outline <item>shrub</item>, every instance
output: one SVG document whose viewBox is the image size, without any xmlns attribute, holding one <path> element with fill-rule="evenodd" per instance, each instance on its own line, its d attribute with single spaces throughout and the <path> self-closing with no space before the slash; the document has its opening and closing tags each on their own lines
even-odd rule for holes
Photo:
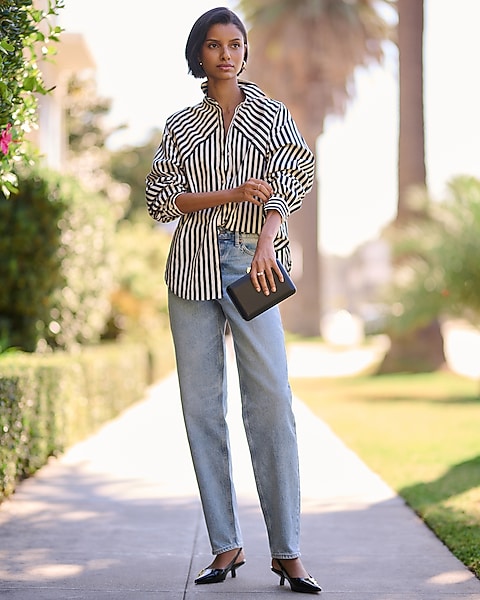
<svg viewBox="0 0 480 600">
<path fill-rule="evenodd" d="M 20 159 L 26 160 L 27 152 L 24 136 L 36 124 L 37 114 L 37 94 L 47 94 L 49 90 L 45 89 L 41 72 L 37 64 L 38 55 L 47 58 L 55 52 L 54 44 L 58 42 L 61 28 L 50 22 L 63 6 L 63 0 L 48 0 L 45 11 L 38 9 L 32 0 L 0 0 L 0 188 L 7 197 L 14 191 L 17 182 L 13 167 L 14 163 Z"/>
<path fill-rule="evenodd" d="M 152 364 L 152 381 L 174 368 L 173 349 L 168 323 L 167 290 L 164 280 L 164 270 L 170 242 L 170 234 L 160 228 L 153 228 L 148 220 L 141 220 L 136 222 L 122 221 L 115 236 L 115 252 L 117 257 L 115 277 L 116 285 L 112 295 L 112 316 L 109 326 L 108 336 L 141 342 L 148 346 Z"/>
<path fill-rule="evenodd" d="M 47 462 L 49 457 L 60 453 L 74 443 L 94 432 L 101 425 L 116 416 L 124 409 L 141 398 L 147 385 L 148 369 L 148 355 L 145 347 L 139 344 L 124 344 L 116 343 L 86 348 L 75 355 L 59 352 L 47 355 L 20 353 L 5 354 L 0 357 L 0 500 L 13 492 L 18 481 L 32 474 Z"/>
<path fill-rule="evenodd" d="M 449 182 L 447 196 L 440 202 L 434 202 L 427 196 L 415 200 L 423 203 L 424 218 L 408 225 L 399 235 L 394 247 L 397 260 L 394 284 L 389 297 L 395 313 L 390 320 L 389 324 L 393 331 L 407 334 L 417 327 L 425 326 L 434 319 L 441 317 L 463 317 L 478 325 L 480 320 L 480 180 L 469 176 L 457 176 Z"/>
<path fill-rule="evenodd" d="M 104 197 L 85 193 L 75 180 L 36 167 L 19 173 L 19 192 L 15 199 L 9 199 L 0 193 L 0 279 L 0 337 L 8 340 L 9 345 L 31 351 L 53 347 L 71 349 L 81 343 L 94 343 L 99 340 L 110 314 L 110 294 L 113 287 L 113 237 L 116 219 Z"/>
</svg>

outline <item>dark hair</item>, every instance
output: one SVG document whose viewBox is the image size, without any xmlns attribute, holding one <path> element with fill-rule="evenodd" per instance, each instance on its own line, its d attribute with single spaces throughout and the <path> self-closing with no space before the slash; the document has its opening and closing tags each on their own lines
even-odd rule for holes
<svg viewBox="0 0 480 600">
<path fill-rule="evenodd" d="M 246 62 L 248 57 L 247 40 L 247 33 L 244 25 L 237 15 L 232 11 L 225 7 L 220 7 L 209 10 L 197 19 L 192 28 L 188 38 L 185 50 L 185 55 L 188 65 L 189 71 L 194 77 L 199 78 L 205 77 L 205 73 L 199 59 L 202 46 L 211 27 L 216 24 L 234 24 L 242 33 L 245 45 L 245 50 L 244 61 Z"/>
</svg>

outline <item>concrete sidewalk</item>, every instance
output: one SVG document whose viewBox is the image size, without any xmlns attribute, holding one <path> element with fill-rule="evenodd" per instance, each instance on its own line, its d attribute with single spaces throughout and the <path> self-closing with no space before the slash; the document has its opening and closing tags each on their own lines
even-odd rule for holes
<svg viewBox="0 0 480 600">
<path fill-rule="evenodd" d="M 290 597 L 290 586 L 280 587 L 278 577 L 270 572 L 270 558 L 241 422 L 236 374 L 232 365 L 229 370 L 230 420 L 235 476 L 240 503 L 247 564 L 223 583 L 196 587 L 192 582 L 198 571 L 212 560 L 183 427 L 175 374 L 151 388 L 146 398 L 60 458 L 49 463 L 36 476 L 22 483 L 13 497 L 0 506 L 0 597 L 11 600 L 186 600 L 196 598 L 269 600 Z M 301 456 L 303 501 L 302 548 L 304 563 L 322 586 L 320 597 L 335 600 L 480 600 L 480 581 L 473 576 L 405 505 L 402 500 L 358 459 L 335 435 L 298 400 L 294 400 Z"/>
</svg>

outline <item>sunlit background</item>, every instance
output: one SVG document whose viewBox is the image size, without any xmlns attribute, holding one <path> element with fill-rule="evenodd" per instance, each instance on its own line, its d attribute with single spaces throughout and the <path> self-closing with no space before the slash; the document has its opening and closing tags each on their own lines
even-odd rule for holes
<svg viewBox="0 0 480 600">
<path fill-rule="evenodd" d="M 175 6 L 155 0 L 139 0 L 134 11 L 113 0 L 68 0 L 60 13 L 60 22 L 67 31 L 83 33 L 97 66 L 96 73 L 99 95 L 114 100 L 109 120 L 112 124 L 127 123 L 129 128 L 112 136 L 110 147 L 143 143 L 153 128 L 161 128 L 169 114 L 200 99 L 199 81 L 188 75 L 184 55 L 185 42 L 193 22 L 206 10 L 219 5 L 217 1 L 185 0 Z M 382 227 L 395 216 L 397 197 L 398 86 L 396 49 L 391 45 L 386 48 L 385 67 L 359 73 L 357 78 L 358 94 L 344 118 L 327 118 L 325 134 L 319 139 L 320 219 L 320 247 L 326 253 L 348 255 L 363 242 L 377 236 Z M 441 198 L 446 183 L 453 174 L 480 175 L 480 91 L 477 80 L 480 39 L 478 33 L 480 6 L 478 0 L 425 0 L 424 60 L 427 181 L 431 194 Z M 225 1 L 225 5 L 235 10 L 236 2 Z"/>
<path fill-rule="evenodd" d="M 42 61 L 42 78 L 28 49 L 32 29 L 17 6 L 34 8 L 31 2 L 0 2 L 12 19 L 3 19 L 0 60 L 3 76 L 0 133 L 0 323 L 0 502 L 13 493 L 18 483 L 44 466 L 51 470 L 31 481 L 2 508 L 0 543 L 2 589 L 37 598 L 40 589 L 65 597 L 65 589 L 98 592 L 100 582 L 125 593 L 125 577 L 133 575 L 130 593 L 144 593 L 150 581 L 137 575 L 154 559 L 153 577 L 163 585 L 170 569 L 158 570 L 159 560 L 172 560 L 170 531 L 177 540 L 173 509 L 183 524 L 194 486 L 183 427 L 163 270 L 171 240 L 170 229 L 154 223 L 145 210 L 145 175 L 168 114 L 201 100 L 200 82 L 187 74 L 183 47 L 194 20 L 217 2 L 140 0 L 133 4 L 109 0 L 66 0 L 58 18 L 66 30 L 54 62 Z M 316 63 L 302 83 L 301 106 L 310 145 L 325 124 L 317 148 L 320 249 L 317 253 L 315 193 L 308 195 L 303 210 L 290 221 L 296 295 L 281 316 L 293 316 L 285 330 L 307 497 L 308 531 L 318 513 L 321 541 L 331 532 L 336 552 L 311 554 L 341 595 L 345 587 L 345 563 L 357 567 L 347 577 L 372 587 L 379 564 L 373 551 L 352 553 L 352 540 L 372 538 L 382 560 L 386 543 L 394 543 L 378 581 L 388 595 L 397 584 L 407 598 L 420 589 L 441 596 L 478 595 L 480 524 L 479 382 L 480 378 L 480 91 L 477 85 L 480 0 L 398 0 L 401 26 L 412 16 L 411 38 L 399 34 L 402 62 L 414 76 L 421 52 L 403 63 L 404 51 L 423 38 L 427 180 L 432 203 L 417 193 L 414 206 L 397 189 L 397 176 L 404 180 L 404 155 L 421 148 L 423 168 L 423 136 L 413 135 L 397 166 L 399 57 L 395 45 L 384 43 L 385 63 L 381 68 L 356 71 L 357 93 L 344 117 L 317 118 Z M 414 511 L 416 528 L 424 520 L 442 544 L 440 561 L 405 552 L 405 529 L 384 503 L 398 494 Z M 229 424 L 235 456 L 249 457 L 241 425 L 241 407 L 232 340 L 228 335 Z M 279 83 L 291 54 L 289 44 L 276 45 L 277 70 L 267 70 L 265 57 L 250 54 L 259 78 L 271 72 Z M 412 103 L 402 103 L 401 134 L 410 119 L 423 114 L 416 93 Z M 190 528 L 194 558 L 203 553 L 196 504 Z M 240 491 L 255 491 L 252 475 L 234 460 Z M 384 7 L 387 3 L 332 0 L 330 8 Z M 39 98 L 38 129 L 29 102 L 43 85 L 55 92 Z M 301 60 L 323 57 L 309 50 L 319 31 L 306 38 L 281 38 L 309 40 Z M 30 156 L 18 136 L 24 134 L 43 156 Z M 261 2 L 259 6 L 300 8 L 303 2 Z M 299 90 L 289 83 L 301 70 L 297 61 L 281 91 Z M 444 566 L 446 545 L 462 563 Z M 258 20 L 251 33 L 251 50 L 269 36 L 256 37 Z M 445 185 L 460 174 L 446 200 Z M 352 537 L 354 514 L 362 528 Z M 28 167 L 15 169 L 20 158 L 28 158 Z M 335 44 L 332 64 L 344 49 Z M 319 0 L 307 5 L 323 9 L 328 4 Z M 235 452 L 237 430 L 244 446 Z M 35 0 L 35 6 L 49 7 L 49 0 Z M 418 119 L 413 134 L 423 133 Z M 237 0 L 224 2 L 235 10 Z"/>
</svg>

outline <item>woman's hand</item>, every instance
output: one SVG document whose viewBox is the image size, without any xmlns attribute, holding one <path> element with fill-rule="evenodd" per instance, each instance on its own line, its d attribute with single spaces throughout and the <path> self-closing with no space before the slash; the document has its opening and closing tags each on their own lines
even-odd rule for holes
<svg viewBox="0 0 480 600">
<path fill-rule="evenodd" d="M 250 178 L 243 185 L 239 186 L 235 189 L 237 198 L 235 202 L 250 202 L 256 205 L 261 205 L 267 202 L 273 194 L 273 189 L 269 183 L 262 179 Z"/>
<path fill-rule="evenodd" d="M 262 291 L 267 296 L 272 292 L 276 292 L 276 287 L 273 272 L 277 274 L 280 281 L 283 281 L 283 275 L 278 266 L 276 260 L 276 256 L 274 248 L 274 239 L 281 223 L 281 216 L 276 210 L 267 211 L 266 219 L 259 237 L 255 253 L 251 265 L 250 277 L 253 285 L 258 292 Z"/>
</svg>

